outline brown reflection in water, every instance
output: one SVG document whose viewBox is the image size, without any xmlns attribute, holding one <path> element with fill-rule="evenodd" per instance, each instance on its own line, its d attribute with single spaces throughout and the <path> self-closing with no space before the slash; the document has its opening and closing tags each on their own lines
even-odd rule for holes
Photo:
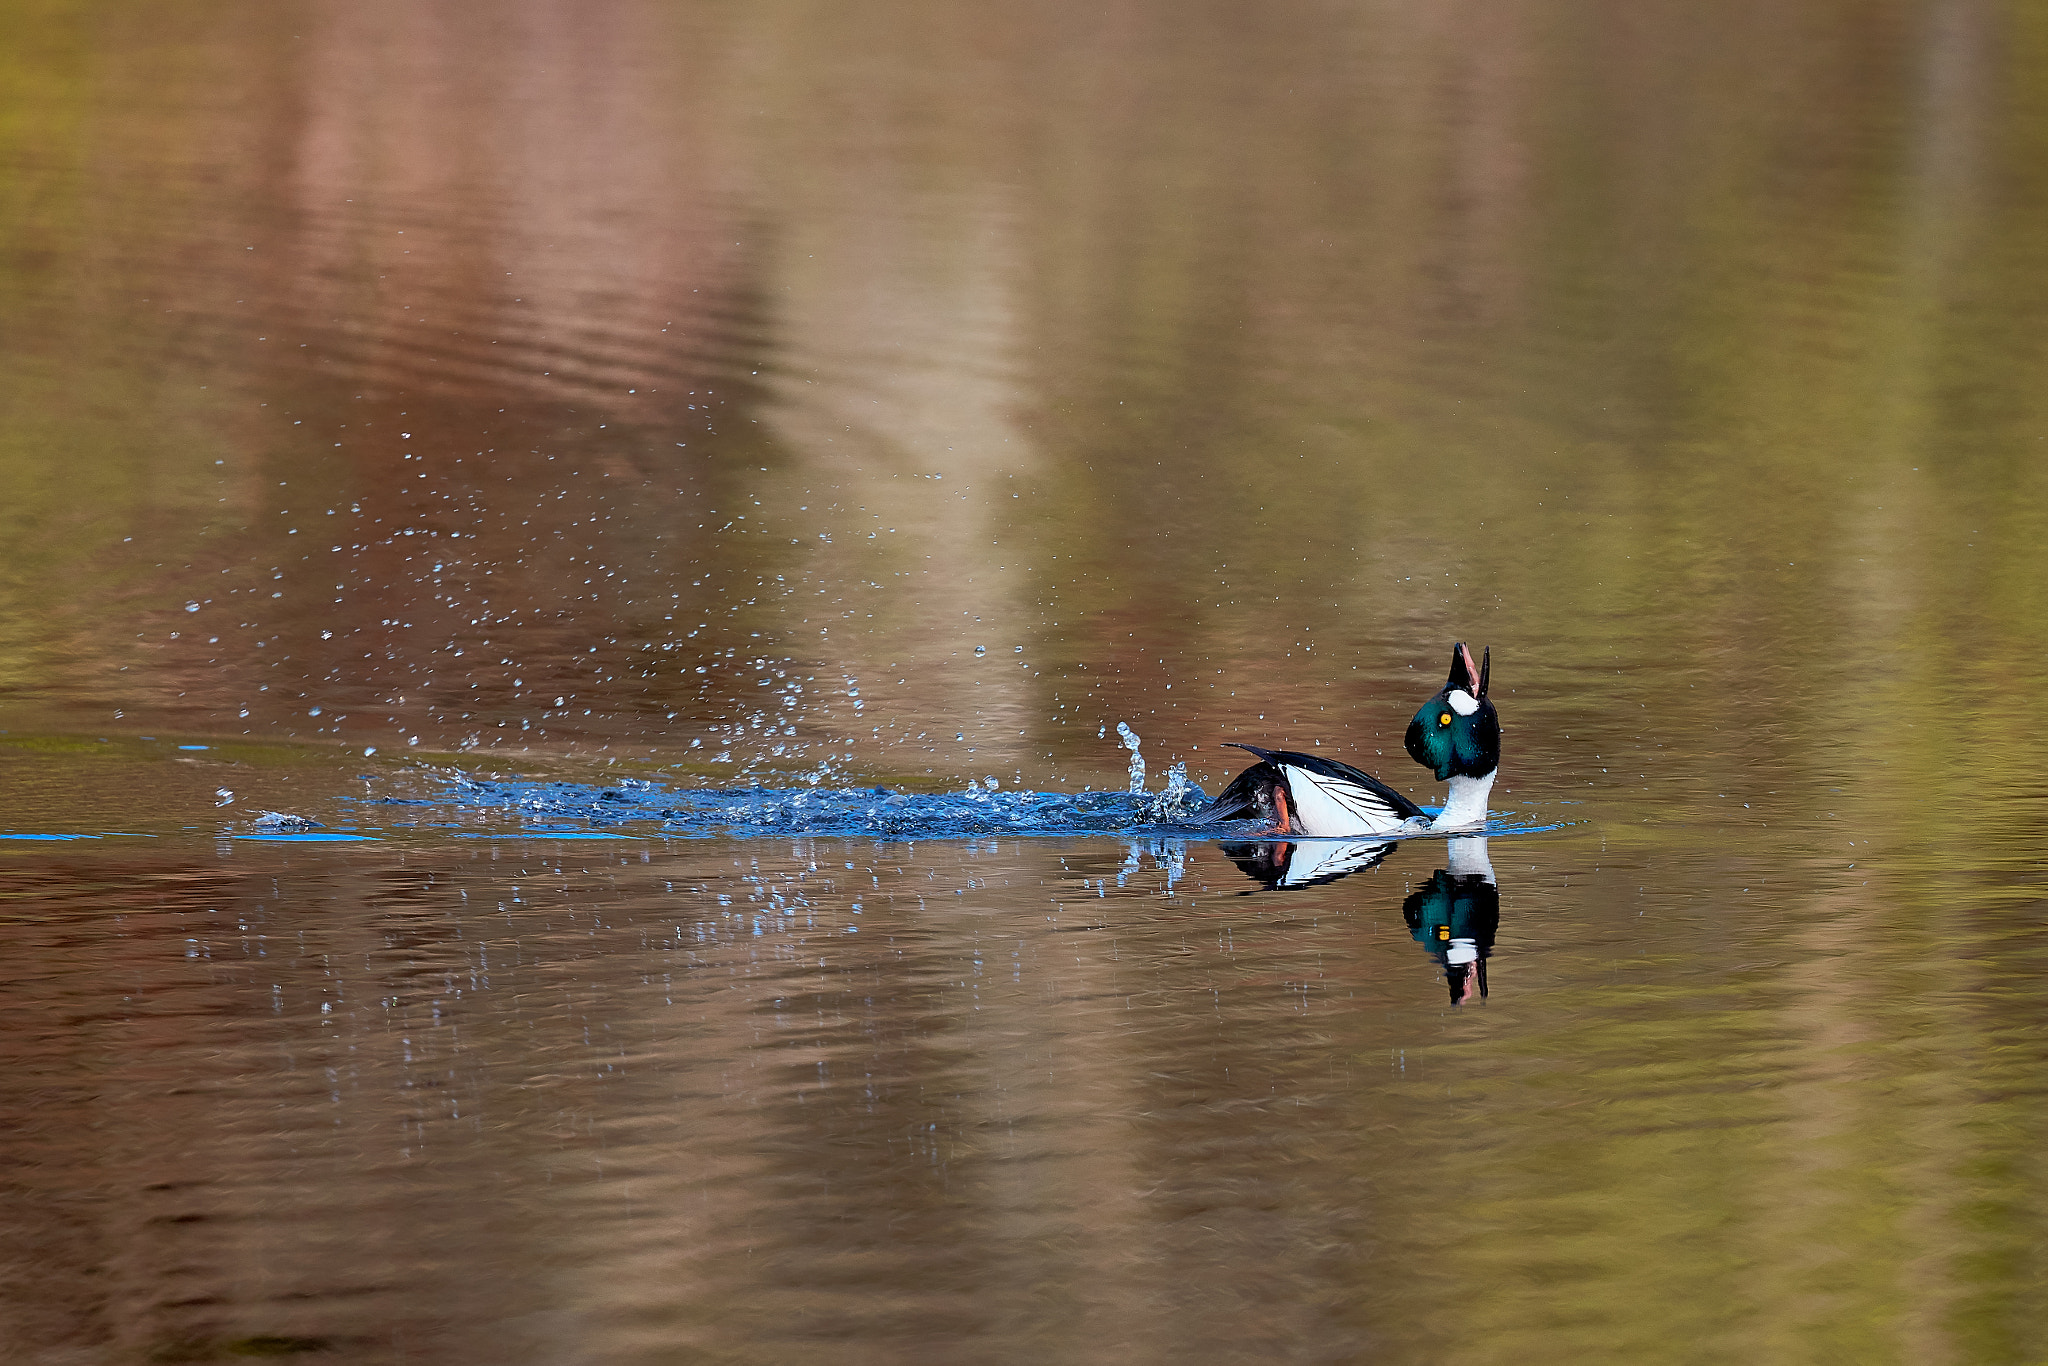
<svg viewBox="0 0 2048 1366">
<path fill-rule="evenodd" d="M 1214 1159 L 1335 1138 L 1269 1132 L 1301 1108 L 1320 1035 L 1304 1012 L 1333 998 L 1318 922 L 1232 912 L 1210 928 L 1155 917 L 1160 878 L 1111 853 L 1075 849 L 1057 869 L 1021 847 L 970 849 L 906 868 L 881 851 L 802 846 L 782 856 L 739 845 L 683 860 L 513 847 L 387 862 L 240 848 L 234 865 L 19 870 L 8 878 L 10 960 L 34 1031 L 16 1036 L 7 1076 L 10 1109 L 34 1099 L 33 1122 L 11 1140 L 10 1263 L 19 1340 L 209 1357 L 263 1336 L 322 1342 L 351 1360 L 399 1350 L 450 1360 L 545 1360 L 567 1350 L 626 1356 L 693 1347 L 771 1361 L 984 1343 L 1002 1359 L 1099 1355 L 1106 1341 L 1158 1360 L 1177 1348 L 1131 1321 L 1194 1307 L 1187 1276 L 1224 1246 L 1280 1260 L 1197 1315 L 1242 1305 L 1233 1340 L 1265 1341 L 1259 1286 L 1278 1291 L 1309 1266 L 1289 1249 L 1335 1211 L 1250 1195 L 1270 1182 L 1226 1173 Z M 1216 1064 L 1167 1063 L 1228 1042 Z M 1314 1339 L 1321 1330 L 1297 1321 L 1280 1336 Z M 1261 1043 L 1241 1027 L 1267 1015 Z"/>
<path fill-rule="evenodd" d="M 965 850 L 924 866 L 820 846 L 768 857 L 742 844 L 684 861 L 507 848 L 389 863 L 241 848 L 247 869 L 134 865 L 87 882 L 72 868 L 10 876 L 12 962 L 37 1031 L 15 1039 L 9 1101 L 37 1100 L 32 1127 L 14 1135 L 12 1219 L 37 1257 L 6 1268 L 36 1315 L 15 1322 L 22 1340 L 209 1356 L 263 1336 L 322 1342 L 351 1359 L 422 1350 L 444 1360 L 542 1360 L 569 1349 L 624 1356 L 697 1347 L 762 1361 L 982 1345 L 1002 1359 L 1093 1358 L 1112 1347 L 1161 1361 L 1204 1343 L 1342 1342 L 1294 1289 L 1342 1267 L 1362 1188 L 1337 1201 L 1304 1163 L 1345 1148 L 1338 1078 L 1320 1056 L 1349 993 L 1385 994 L 1331 955 L 1360 928 L 1340 906 L 1247 914 L 1234 900 L 1193 921 L 1161 912 L 1159 876 L 1114 851 Z M 1222 1257 L 1241 1267 L 1226 1283 L 1208 1274 Z"/>
<path fill-rule="evenodd" d="M 1203 846 L 1176 869 L 1114 844 L 709 843 L 668 851 L 517 844 L 336 852 L 241 845 L 217 860 L 14 857 L 0 891 L 15 1029 L 0 1086 L 8 1113 L 8 1331 L 18 1340 L 137 1352 L 283 1338 L 325 1341 L 344 1359 L 544 1360 L 700 1351 L 759 1361 L 845 1359 L 1158 1360 L 1524 1342 L 1561 1354 L 1615 1341 L 1636 1352 L 1681 1329 L 1735 1350 L 1825 1351 L 1907 1318 L 1937 1355 L 2025 1337 L 2039 1317 L 2006 1257 L 2022 1249 L 2036 1177 L 2015 1137 L 2033 1125 L 2030 949 L 2015 929 L 2040 918 L 2023 880 L 1977 879 L 1961 918 L 1887 927 L 1848 898 L 1810 899 L 1840 873 L 1817 863 L 1787 892 L 1790 841 L 1723 854 L 1619 852 L 1593 831 L 1495 846 L 1515 915 L 1491 1000 L 1454 1011 L 1402 918 L 1403 892 L 1422 889 L 1438 848 L 1404 846 L 1382 867 L 1321 888 L 1245 897 L 1242 872 Z M 1997 998 L 1960 978 L 1932 994 L 1914 985 L 1940 957 L 1998 952 L 2020 973 Z M 1947 1107 L 1962 1075 L 1992 1095 Z M 1787 922 L 1788 903 L 1851 938 Z"/>
</svg>

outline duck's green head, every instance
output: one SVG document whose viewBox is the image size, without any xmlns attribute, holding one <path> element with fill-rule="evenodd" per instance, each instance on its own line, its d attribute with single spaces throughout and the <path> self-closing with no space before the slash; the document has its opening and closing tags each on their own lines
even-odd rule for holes
<svg viewBox="0 0 2048 1366">
<path fill-rule="evenodd" d="M 1463 642 L 1455 645 L 1448 683 L 1417 712 L 1406 732 L 1405 746 L 1412 759 L 1433 771 L 1439 782 L 1458 776 L 1481 778 L 1495 771 L 1499 763 L 1500 731 L 1497 713 L 1487 697 L 1490 648 L 1476 668 Z"/>
</svg>

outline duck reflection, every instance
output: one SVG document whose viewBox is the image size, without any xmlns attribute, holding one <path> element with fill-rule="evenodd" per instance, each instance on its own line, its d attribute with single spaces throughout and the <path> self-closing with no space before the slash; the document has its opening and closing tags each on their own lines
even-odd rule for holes
<svg viewBox="0 0 2048 1366">
<path fill-rule="evenodd" d="M 1445 866 L 1405 897 L 1401 912 L 1413 938 L 1441 965 L 1451 1002 L 1456 1006 L 1488 996 L 1487 963 L 1495 942 L 1499 920 L 1499 895 L 1484 836 L 1463 836 L 1444 841 Z M 1288 890 L 1328 884 L 1382 863 L 1398 845 L 1396 841 L 1303 840 L 1223 843 L 1220 850 L 1264 890 Z"/>
<path fill-rule="evenodd" d="M 1223 853 L 1265 890 L 1291 889 L 1326 884 L 1379 864 L 1392 852 L 1397 842 L 1319 839 L 1299 841 L 1264 841 L 1256 843 L 1225 843 L 1220 846 Z"/>
<path fill-rule="evenodd" d="M 1459 1005 L 1487 995 L 1486 964 L 1494 945 L 1499 921 L 1499 896 L 1484 837 L 1460 837 L 1447 841 L 1447 868 L 1440 869 L 1403 901 L 1403 917 L 1415 940 L 1441 964 L 1452 1004 Z"/>
</svg>

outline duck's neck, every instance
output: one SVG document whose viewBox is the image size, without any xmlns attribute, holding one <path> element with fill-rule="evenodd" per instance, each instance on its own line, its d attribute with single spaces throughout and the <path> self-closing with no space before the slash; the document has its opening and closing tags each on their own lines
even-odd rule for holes
<svg viewBox="0 0 2048 1366">
<path fill-rule="evenodd" d="M 1482 777 L 1453 776 L 1449 781 L 1448 799 L 1440 814 L 1431 822 L 1431 830 L 1444 830 L 1483 826 L 1487 818 L 1487 799 L 1498 772 L 1498 768 Z"/>
</svg>

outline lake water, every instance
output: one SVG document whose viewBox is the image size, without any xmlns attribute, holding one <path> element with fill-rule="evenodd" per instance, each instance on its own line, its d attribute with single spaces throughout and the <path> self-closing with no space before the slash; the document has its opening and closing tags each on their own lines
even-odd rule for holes
<svg viewBox="0 0 2048 1366">
<path fill-rule="evenodd" d="M 0 1349 L 35 1366 L 292 1358 L 337 1363 L 1856 1362 L 2032 1364 L 2048 1359 L 2048 750 L 2048 15 L 1999 0 L 1834 4 L 868 4 L 17 0 L 0 19 Z M 1212 794 L 1242 765 L 1230 740 L 1323 751 L 1439 803 L 1399 739 L 1459 640 L 1489 646 L 1506 750 L 1490 838 L 1349 849 L 1190 839 L 1156 798 L 1173 764 Z M 1131 798 L 1119 722 L 1142 738 L 1148 797 Z"/>
</svg>

